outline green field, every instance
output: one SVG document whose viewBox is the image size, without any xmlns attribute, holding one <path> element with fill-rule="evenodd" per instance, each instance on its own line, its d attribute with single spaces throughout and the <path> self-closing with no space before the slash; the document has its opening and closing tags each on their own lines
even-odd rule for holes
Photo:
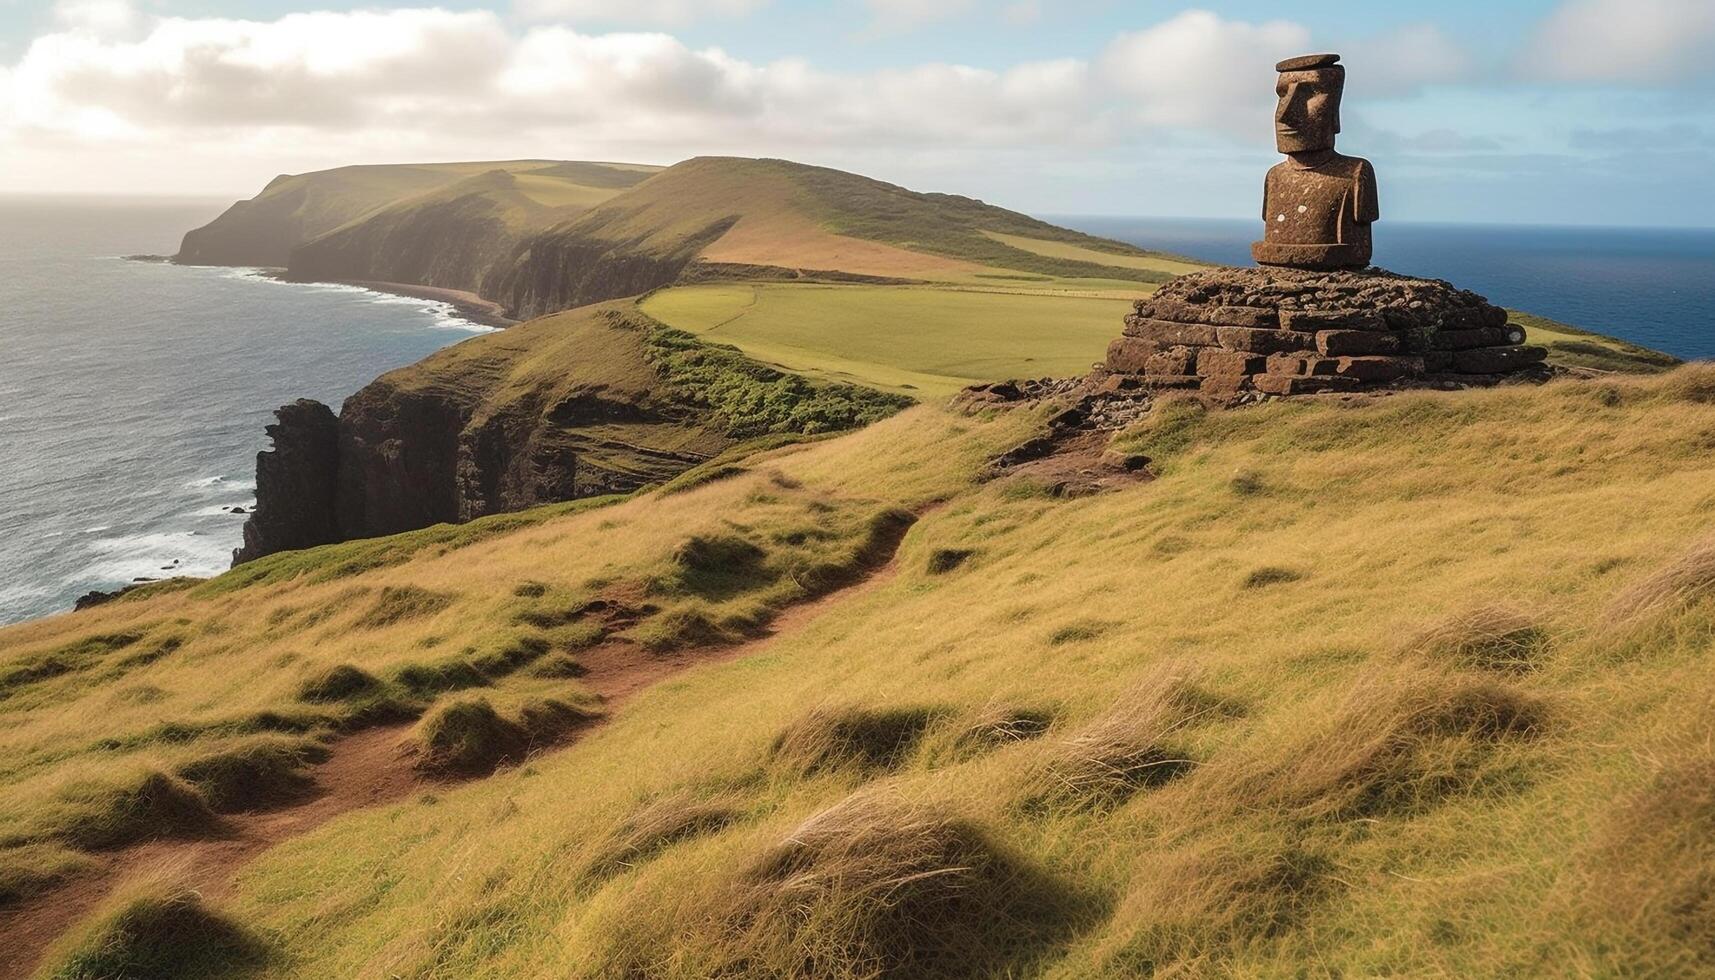
<svg viewBox="0 0 1715 980">
<path fill-rule="evenodd" d="M 657 293 L 643 302 L 643 311 L 668 325 L 735 346 L 758 359 L 791 371 L 926 396 L 944 396 L 976 382 L 1013 378 L 1080 375 L 1102 358 L 1107 343 L 1117 336 L 1131 304 L 1125 300 L 907 287 L 724 284 L 676 288 Z"/>
</svg>

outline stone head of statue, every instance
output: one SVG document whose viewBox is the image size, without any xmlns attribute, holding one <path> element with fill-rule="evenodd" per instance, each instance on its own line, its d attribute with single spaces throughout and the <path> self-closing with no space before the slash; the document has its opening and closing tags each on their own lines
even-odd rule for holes
<svg viewBox="0 0 1715 980">
<path fill-rule="evenodd" d="M 1337 54 L 1302 56 L 1281 62 L 1276 66 L 1278 74 L 1277 89 L 1278 102 L 1275 117 L 1277 147 L 1282 154 L 1309 153 L 1333 149 L 1340 129 L 1340 110 L 1346 76 Z"/>
</svg>

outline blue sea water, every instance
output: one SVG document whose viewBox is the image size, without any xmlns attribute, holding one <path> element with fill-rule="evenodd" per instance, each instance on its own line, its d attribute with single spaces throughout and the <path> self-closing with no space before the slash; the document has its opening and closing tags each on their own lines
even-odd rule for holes
<svg viewBox="0 0 1715 980">
<path fill-rule="evenodd" d="M 219 214 L 224 202 L 159 203 L 0 199 L 0 624 L 65 610 L 82 592 L 177 574 L 206 575 L 225 570 L 245 519 L 229 508 L 253 506 L 254 455 L 268 443 L 263 430 L 273 408 L 298 397 L 316 397 L 334 406 L 375 377 L 485 329 L 460 318 L 445 304 L 380 294 L 352 287 L 284 284 L 247 270 L 179 267 L 123 261 L 122 254 L 174 252 L 181 234 Z"/>
<path fill-rule="evenodd" d="M 1486 226 L 1384 222 L 1376 225 L 1376 264 L 1397 272 L 1442 279 L 1484 295 L 1497 304 L 1621 338 L 1687 359 L 1715 359 L 1715 230 Z M 1096 217 L 1063 217 L 1049 220 L 1092 234 L 1224 264 L 1249 265 L 1249 244 L 1259 237 L 1260 221 L 1238 221 Z"/>
</svg>

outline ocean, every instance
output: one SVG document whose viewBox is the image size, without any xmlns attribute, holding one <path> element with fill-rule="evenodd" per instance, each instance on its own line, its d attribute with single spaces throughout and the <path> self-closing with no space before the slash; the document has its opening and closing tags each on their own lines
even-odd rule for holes
<svg viewBox="0 0 1715 980">
<path fill-rule="evenodd" d="M 382 294 L 350 286 L 283 284 L 250 270 L 181 267 L 125 261 L 123 254 L 175 252 L 182 233 L 215 217 L 229 202 L 134 202 L 0 198 L 0 624 L 67 610 L 78 595 L 147 578 L 215 574 L 227 568 L 246 516 L 231 511 L 253 507 L 255 452 L 268 447 L 264 429 L 275 407 L 299 397 L 317 398 L 334 406 L 375 377 L 486 329 L 462 318 L 448 304 Z"/>
<path fill-rule="evenodd" d="M 1687 359 L 1715 359 L 1715 229 L 1648 229 L 1488 226 L 1384 221 L 1375 226 L 1376 264 L 1396 272 L 1445 280 L 1482 294 L 1495 303 L 1620 338 Z M 1249 246 L 1259 237 L 1260 221 L 1089 217 L 1056 217 L 1047 220 L 1091 234 L 1223 264 L 1250 265 Z"/>
<path fill-rule="evenodd" d="M 297 397 L 314 397 L 335 406 L 376 376 L 484 330 L 444 304 L 343 286 L 284 284 L 249 270 L 180 267 L 123 261 L 123 254 L 175 252 L 181 234 L 212 219 L 226 203 L 0 199 L 0 624 L 65 610 L 84 591 L 119 587 L 137 579 L 216 574 L 227 567 L 253 496 L 254 463 L 274 408 Z M 1378 261 L 1399 271 L 1447 278 L 1502 303 L 1691 358 L 1715 355 L 1715 232 L 1452 227 L 1395 223 L 1378 226 Z M 1113 218 L 1059 218 L 1059 223 L 1150 247 L 1223 262 L 1247 263 L 1253 223 Z"/>
</svg>

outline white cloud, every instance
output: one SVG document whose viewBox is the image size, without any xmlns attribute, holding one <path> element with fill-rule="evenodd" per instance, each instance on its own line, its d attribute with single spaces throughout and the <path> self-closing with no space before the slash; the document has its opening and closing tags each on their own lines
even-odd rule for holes
<svg viewBox="0 0 1715 980">
<path fill-rule="evenodd" d="M 99 34 L 117 34 L 125 32 L 137 25 L 140 18 L 133 4 L 127 0 L 59 0 L 53 6 L 54 19 L 66 28 Z"/>
<path fill-rule="evenodd" d="M 1310 49 L 1310 31 L 1296 23 L 1278 20 L 1259 24 L 1225 20 L 1210 12 L 1193 9 L 1144 31 L 1122 35 L 1103 53 L 1099 67 L 1106 82 L 1133 100 L 1138 119 L 1151 124 L 1216 128 L 1231 131 L 1267 131 L 1269 106 L 1274 100 L 1274 63 Z"/>
<path fill-rule="evenodd" d="M 381 12 L 291 14 L 273 22 L 169 19 L 160 21 L 138 41 L 118 40 L 75 31 L 38 37 L 16 66 L 14 83 L 21 121 L 45 129 L 104 136 L 124 135 L 130 127 L 158 132 L 173 127 L 292 125 L 335 128 L 425 112 L 469 101 L 506 61 L 512 43 L 497 16 L 487 12 L 453 13 L 437 9 Z"/>
<path fill-rule="evenodd" d="M 1664 82 L 1715 73 L 1715 4 L 1708 0 L 1568 0 L 1540 24 L 1524 52 L 1523 69 L 1528 76 L 1551 81 L 1643 83 Z"/>
<path fill-rule="evenodd" d="M 1362 40 L 1351 46 L 1351 54 L 1343 59 L 1350 69 L 1355 86 L 1360 85 L 1365 96 L 1379 98 L 1412 94 L 1428 84 L 1472 82 L 1474 70 L 1473 60 L 1465 48 L 1450 38 L 1435 25 L 1423 23 L 1405 26 L 1383 35 Z"/>
<path fill-rule="evenodd" d="M 1021 64 L 1000 72 L 939 63 L 858 75 L 823 72 L 802 61 L 751 63 L 716 49 L 697 50 L 661 33 L 588 34 L 558 24 L 512 32 L 494 13 L 435 10 L 292 14 L 273 21 L 164 19 L 133 41 L 68 30 L 36 39 L 13 70 L 20 123 L 41 134 L 100 142 L 154 141 L 178 145 L 260 138 L 285 130 L 313 134 L 331 148 L 334 140 L 453 132 L 536 140 L 544 149 L 570 138 L 586 145 L 749 146 L 1002 143 L 1087 138 L 1098 126 L 1086 63 L 1076 60 Z"/>
<path fill-rule="evenodd" d="M 667 33 L 597 33 L 563 24 L 521 24 L 484 10 L 399 9 L 293 14 L 272 20 L 141 18 L 122 35 L 69 27 L 37 38 L 13 65 L 0 64 L 0 149 L 9 159 L 0 183 L 60 184 L 90 160 L 89 172 L 131 172 L 113 159 L 149 160 L 156 173 L 250 167 L 278 171 L 382 160 L 540 156 L 672 162 L 697 153 L 792 156 L 822 160 L 885 156 L 967 170 L 1012 153 L 1056 154 L 1069 160 L 1119 147 L 1171 146 L 1240 159 L 1250 148 L 1267 155 L 1275 60 L 1312 49 L 1308 30 L 1293 22 L 1245 23 L 1194 10 L 1116 40 L 1097 56 L 1024 63 L 993 69 L 935 62 L 866 72 L 832 72 L 801 60 L 749 61 L 717 48 L 696 49 Z M 1444 38 L 1431 31 L 1401 35 L 1398 44 L 1419 59 L 1392 54 L 1365 71 L 1364 94 L 1373 94 L 1369 72 L 1392 72 L 1390 85 L 1420 84 L 1445 72 L 1452 59 Z"/>
<path fill-rule="evenodd" d="M 516 0 L 515 8 L 521 17 L 532 20 L 574 23 L 635 24 L 671 27 L 686 25 L 703 19 L 744 17 L 761 9 L 771 0 Z"/>
</svg>

